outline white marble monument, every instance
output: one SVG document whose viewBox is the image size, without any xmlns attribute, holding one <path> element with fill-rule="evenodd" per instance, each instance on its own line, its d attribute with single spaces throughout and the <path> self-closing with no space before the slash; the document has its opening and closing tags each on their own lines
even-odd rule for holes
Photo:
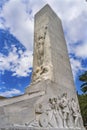
<svg viewBox="0 0 87 130">
<path fill-rule="evenodd" d="M 78 101 L 76 93 L 70 64 L 68 54 L 67 48 L 66 44 L 62 27 L 61 21 L 55 13 L 50 7 L 51 6 L 47 5 L 41 9 L 35 16 L 35 21 L 34 42 L 34 51 L 33 68 L 32 81 L 30 85 L 31 86 L 28 86 L 24 95 L 15 98 L 7 99 L 0 101 L 0 120 L 1 130 L 4 128 L 4 129 L 9 130 L 84 130 L 82 118 L 80 112 Z"/>
</svg>

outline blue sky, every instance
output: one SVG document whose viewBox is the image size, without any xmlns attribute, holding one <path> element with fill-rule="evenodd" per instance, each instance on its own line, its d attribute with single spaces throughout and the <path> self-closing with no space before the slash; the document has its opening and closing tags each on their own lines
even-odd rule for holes
<svg viewBox="0 0 87 130">
<path fill-rule="evenodd" d="M 62 21 L 65 38 L 67 43 L 68 51 L 70 59 L 73 75 L 76 87 L 76 88 L 80 94 L 82 93 L 80 89 L 81 82 L 78 80 L 78 76 L 84 72 L 87 68 L 87 16 L 87 2 L 84 0 L 33 0 L 0 0 L 0 95 L 8 97 L 19 95 L 24 93 L 26 87 L 30 84 L 31 80 L 32 69 L 33 49 L 33 43 L 34 23 L 34 17 L 35 13 L 41 9 L 44 5 L 48 3 L 53 9 L 55 11 Z"/>
</svg>

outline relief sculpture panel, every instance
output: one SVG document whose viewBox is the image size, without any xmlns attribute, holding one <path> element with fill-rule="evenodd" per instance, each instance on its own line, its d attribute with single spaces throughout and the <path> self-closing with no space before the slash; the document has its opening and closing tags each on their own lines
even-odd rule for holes
<svg viewBox="0 0 87 130">
<path fill-rule="evenodd" d="M 33 72 L 33 84 L 35 82 L 39 82 L 39 81 L 48 79 L 52 79 L 52 68 L 53 68 L 51 63 L 47 62 L 45 62 L 46 60 L 45 59 L 46 57 L 44 55 L 44 51 L 47 50 L 50 52 L 49 48 L 47 48 L 46 38 L 48 26 L 45 26 L 43 30 L 42 28 L 43 31 L 42 31 L 35 35 L 37 36 L 35 36 L 36 46 L 35 44 L 36 54 L 35 53 L 36 57 L 37 61 L 36 59 L 36 65 Z M 43 32 L 45 33 L 42 33 Z"/>
<path fill-rule="evenodd" d="M 80 128 L 81 126 L 81 119 L 79 107 L 78 107 L 76 102 L 74 98 L 70 99 L 68 99 L 67 94 L 68 93 L 64 93 L 60 96 L 62 97 L 58 97 L 50 98 L 49 97 L 48 102 L 45 107 L 44 105 L 39 103 L 39 104 L 36 105 L 35 110 L 35 120 L 30 122 L 30 123 L 25 124 L 30 127 L 35 127 L 50 128 Z"/>
</svg>

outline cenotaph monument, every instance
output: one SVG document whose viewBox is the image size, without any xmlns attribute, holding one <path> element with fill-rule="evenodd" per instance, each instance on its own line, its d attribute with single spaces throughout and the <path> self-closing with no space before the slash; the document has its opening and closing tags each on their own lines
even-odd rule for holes
<svg viewBox="0 0 87 130">
<path fill-rule="evenodd" d="M 34 42 L 33 63 L 32 83 L 26 88 L 25 93 L 24 95 L 14 98 L 2 100 L 0 102 L 0 118 L 1 130 L 4 128 L 4 130 L 85 130 L 83 124 L 78 101 L 74 84 L 71 68 L 68 53 L 66 44 L 63 31 L 61 20 L 51 8 L 49 5 L 45 5 L 35 16 L 34 33 Z"/>
</svg>

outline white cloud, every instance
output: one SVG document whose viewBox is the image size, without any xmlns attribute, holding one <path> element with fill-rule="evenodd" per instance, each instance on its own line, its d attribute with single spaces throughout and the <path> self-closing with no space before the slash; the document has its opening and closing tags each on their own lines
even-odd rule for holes
<svg viewBox="0 0 87 130">
<path fill-rule="evenodd" d="M 17 89 L 13 89 L 8 91 L 2 92 L 0 92 L 0 95 L 6 97 L 11 97 L 15 95 L 19 95 L 23 93 L 19 90 Z"/>
<path fill-rule="evenodd" d="M 75 42 L 79 40 L 83 40 L 87 33 L 86 27 L 87 23 L 87 4 L 85 1 L 79 0 L 74 0 L 72 1 L 68 0 L 64 1 L 58 0 L 44 0 L 40 1 L 36 0 L 20 0 L 18 1 L 14 0 L 10 0 L 10 1 L 6 3 L 4 7 L 2 12 L 2 16 L 5 18 L 6 22 L 6 26 L 9 27 L 10 27 L 11 32 L 29 49 L 32 50 L 33 38 L 33 23 L 34 19 L 33 18 L 36 12 L 41 9 L 44 5 L 48 3 L 51 6 L 61 19 L 63 23 L 64 32 L 65 31 L 67 31 L 67 35 L 65 35 L 68 42 Z M 82 33 L 79 32 L 82 31 Z"/>
<path fill-rule="evenodd" d="M 6 22 L 5 21 L 5 26 L 10 28 L 11 33 L 13 33 L 22 43 L 27 49 L 32 50 L 33 39 L 33 35 L 34 29 L 33 31 L 34 18 L 33 18 L 35 13 L 38 11 L 47 3 L 49 4 L 61 19 L 63 24 L 63 28 L 65 33 L 66 40 L 68 44 L 69 51 L 75 54 L 77 57 L 86 58 L 87 56 L 86 51 L 87 53 L 87 44 L 86 46 L 87 40 L 87 28 L 86 30 L 87 24 L 87 2 L 84 1 L 86 0 L 68 0 L 64 1 L 60 0 L 40 0 L 42 1 L 36 0 L 10 0 L 9 2 L 5 4 L 4 8 L 3 8 L 1 16 L 2 16 L 5 18 Z M 20 52 L 22 55 L 20 59 L 18 59 L 18 55 L 10 52 L 8 57 L 2 56 L 1 57 L 3 61 L 2 66 L 3 70 L 6 69 L 10 69 L 14 72 L 13 75 L 22 75 L 26 76 L 26 72 L 28 72 L 28 63 L 31 63 L 28 58 L 29 57 L 24 56 L 20 50 Z M 79 68 L 82 69 L 80 61 L 78 60 L 71 59 L 71 62 L 74 76 L 79 69 Z M 73 44 L 78 43 L 76 42 L 81 41 L 82 44 L 78 45 L 75 49 L 73 45 Z M 13 66 L 9 68 L 10 65 L 9 64 L 12 57 L 14 65 L 14 66 Z M 17 67 L 15 67 L 16 64 Z M 8 58 L 9 56 L 9 60 Z M 26 71 L 25 69 L 26 67 Z"/>
<path fill-rule="evenodd" d="M 82 42 L 82 44 L 81 47 L 85 45 L 83 43 L 86 42 L 87 44 L 87 28 L 86 30 L 87 24 L 87 2 L 85 0 L 81 1 L 83 0 L 65 0 L 67 1 L 57 0 L 58 1 L 54 0 L 44 0 L 48 3 L 49 3 L 54 10 L 61 19 L 62 21 L 63 27 L 65 34 L 65 36 L 67 43 L 69 51 L 75 53 L 73 44 L 75 44 L 80 41 Z M 86 51 L 85 52 L 86 54 Z"/>
<path fill-rule="evenodd" d="M 73 43 L 77 43 L 77 42 L 81 41 L 85 42 L 83 41 L 87 41 L 87 37 L 86 39 L 87 35 L 87 28 L 86 30 L 87 22 L 87 15 L 86 11 L 84 12 L 85 11 L 81 12 L 81 14 L 77 17 L 71 21 L 70 22 L 66 22 L 68 23 L 67 30 L 67 36 L 66 34 L 67 41 L 73 44 Z"/>
<path fill-rule="evenodd" d="M 78 70 L 82 69 L 81 64 L 79 61 L 72 58 L 70 59 L 71 65 L 73 76 L 75 78 L 78 71 Z"/>
<path fill-rule="evenodd" d="M 12 68 L 13 73 L 14 71 L 13 76 L 24 76 L 24 77 L 28 76 L 31 71 L 32 70 L 28 69 L 32 67 L 32 53 L 31 53 L 27 51 L 22 54 L 20 59 L 18 59 L 17 66 Z"/>
<path fill-rule="evenodd" d="M 74 49 L 76 56 L 84 59 L 87 58 L 87 43 L 85 43 L 80 45 L 79 45 Z"/>
<path fill-rule="evenodd" d="M 82 67 L 81 61 L 77 59 L 71 58 L 70 57 L 70 61 L 73 75 L 74 79 L 75 79 L 78 72 L 79 71 L 86 71 L 87 69 L 87 68 Z"/>
<path fill-rule="evenodd" d="M 24 44 L 26 48 L 29 48 L 27 49 L 32 50 L 33 37 L 32 33 L 33 35 L 33 19 L 30 17 L 29 16 L 26 12 L 26 7 L 21 1 L 21 0 L 18 1 L 14 0 L 9 0 L 11 1 L 7 2 L 3 8 L 1 16 L 5 18 L 6 22 L 5 21 L 5 25 L 8 29 L 9 27 L 12 34 L 13 33 L 20 41 L 20 43 L 21 41 L 23 45 Z"/>
<path fill-rule="evenodd" d="M 14 46 L 13 48 L 12 46 L 12 51 L 9 52 L 8 56 L 4 56 L 3 54 L 0 54 L 0 70 L 4 72 L 5 70 L 12 71 L 13 72 L 13 76 L 19 76 L 17 77 L 21 76 L 25 77 L 28 76 L 31 71 L 32 70 L 28 69 L 32 67 L 32 52 L 28 51 L 23 52 L 22 50 L 19 50 L 18 54 L 16 51 L 17 48 Z M 19 52 L 21 54 L 19 58 Z"/>
</svg>

